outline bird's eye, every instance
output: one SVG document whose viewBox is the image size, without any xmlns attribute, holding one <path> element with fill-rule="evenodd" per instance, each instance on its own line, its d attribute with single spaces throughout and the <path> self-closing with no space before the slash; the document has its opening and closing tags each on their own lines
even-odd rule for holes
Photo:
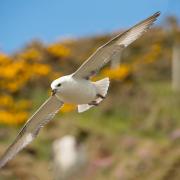
<svg viewBox="0 0 180 180">
<path fill-rule="evenodd" d="M 60 87 L 61 85 L 61 83 L 57 84 L 57 87 Z"/>
</svg>

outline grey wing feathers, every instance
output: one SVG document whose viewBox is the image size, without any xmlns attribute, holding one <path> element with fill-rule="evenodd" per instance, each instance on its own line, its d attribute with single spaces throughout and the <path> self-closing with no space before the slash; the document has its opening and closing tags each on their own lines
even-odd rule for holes
<svg viewBox="0 0 180 180">
<path fill-rule="evenodd" d="M 143 33 L 147 31 L 160 14 L 158 11 L 157 13 L 156 13 L 143 21 L 137 24 L 123 33 L 118 35 L 102 46 L 95 51 L 79 68 L 73 75 L 74 78 L 87 78 L 92 75 L 94 75 L 96 71 L 97 71 L 101 68 L 112 59 L 113 56 L 124 48 L 126 47 L 141 36 Z"/>
<path fill-rule="evenodd" d="M 63 104 L 56 96 L 51 96 L 51 97 L 44 102 L 44 103 L 35 113 L 26 123 L 18 135 L 15 140 L 9 147 L 1 158 L 0 161 L 0 168 L 2 167 L 10 160 L 21 150 L 27 145 L 36 137 L 39 132 L 39 130 L 51 120 L 56 115 L 60 108 Z"/>
</svg>

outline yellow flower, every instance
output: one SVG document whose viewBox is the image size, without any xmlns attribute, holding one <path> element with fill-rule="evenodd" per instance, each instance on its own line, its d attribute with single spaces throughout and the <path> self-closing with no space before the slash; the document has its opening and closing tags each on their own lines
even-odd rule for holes
<svg viewBox="0 0 180 180">
<path fill-rule="evenodd" d="M 12 97 L 8 95 L 3 95 L 5 96 L 0 96 L 0 106 L 12 106 L 14 102 Z"/>
<path fill-rule="evenodd" d="M 108 76 L 110 79 L 119 80 L 125 79 L 130 73 L 131 69 L 130 66 L 126 65 L 120 65 L 119 67 L 112 69 L 107 68 L 103 69 L 102 73 L 104 77 L 105 76 Z"/>
<path fill-rule="evenodd" d="M 65 57 L 69 56 L 70 52 L 70 50 L 64 46 L 58 43 L 54 44 L 53 44 L 47 47 L 47 51 L 51 54 L 57 57 Z"/>
<path fill-rule="evenodd" d="M 64 104 L 64 106 L 59 110 L 64 113 L 65 113 L 73 111 L 76 109 L 76 105 L 72 104 Z"/>
<path fill-rule="evenodd" d="M 36 74 L 41 76 L 45 76 L 49 74 L 51 70 L 51 67 L 49 65 L 45 64 L 34 64 L 33 66 L 32 64 L 31 70 L 33 74 Z"/>
<path fill-rule="evenodd" d="M 23 123 L 26 119 L 27 120 L 28 115 L 27 112 L 9 112 L 4 110 L 0 110 L 0 122 L 1 124 L 12 125 Z"/>
<path fill-rule="evenodd" d="M 1 65 L 4 64 L 8 63 L 10 60 L 10 59 L 6 54 L 0 53 L 0 63 Z"/>
<path fill-rule="evenodd" d="M 25 52 L 20 53 L 18 57 L 26 60 L 40 60 L 41 59 L 41 55 L 40 52 L 33 48 L 29 49 L 24 51 Z"/>
</svg>

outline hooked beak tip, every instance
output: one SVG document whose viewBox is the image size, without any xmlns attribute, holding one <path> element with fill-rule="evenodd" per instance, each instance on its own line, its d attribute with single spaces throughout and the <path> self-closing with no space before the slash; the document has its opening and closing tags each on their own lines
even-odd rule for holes
<svg viewBox="0 0 180 180">
<path fill-rule="evenodd" d="M 54 89 L 50 92 L 52 92 L 52 95 L 53 97 L 56 93 L 57 92 L 56 89 Z"/>
</svg>

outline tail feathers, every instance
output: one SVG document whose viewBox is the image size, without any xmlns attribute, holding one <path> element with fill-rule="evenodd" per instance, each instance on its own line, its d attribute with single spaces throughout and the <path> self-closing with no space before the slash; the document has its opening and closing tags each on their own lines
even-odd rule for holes
<svg viewBox="0 0 180 180">
<path fill-rule="evenodd" d="M 104 78 L 104 79 L 94 82 L 95 86 L 96 84 L 97 92 L 103 96 L 106 96 L 109 86 L 110 80 L 109 82 L 109 78 Z"/>
<path fill-rule="evenodd" d="M 94 82 L 95 85 L 97 89 L 97 94 L 99 94 L 105 97 L 107 93 L 109 86 L 109 82 L 110 84 L 109 78 L 104 78 L 104 79 Z M 78 106 L 78 112 L 81 113 L 88 110 L 89 109 L 95 105 L 81 104 L 79 105 Z M 97 104 L 98 103 L 99 104 L 103 99 L 99 97 L 96 99 Z"/>
<path fill-rule="evenodd" d="M 93 105 L 83 104 L 79 105 L 78 106 L 78 112 L 81 113 L 85 111 L 86 111 L 92 107 L 93 107 Z"/>
</svg>

